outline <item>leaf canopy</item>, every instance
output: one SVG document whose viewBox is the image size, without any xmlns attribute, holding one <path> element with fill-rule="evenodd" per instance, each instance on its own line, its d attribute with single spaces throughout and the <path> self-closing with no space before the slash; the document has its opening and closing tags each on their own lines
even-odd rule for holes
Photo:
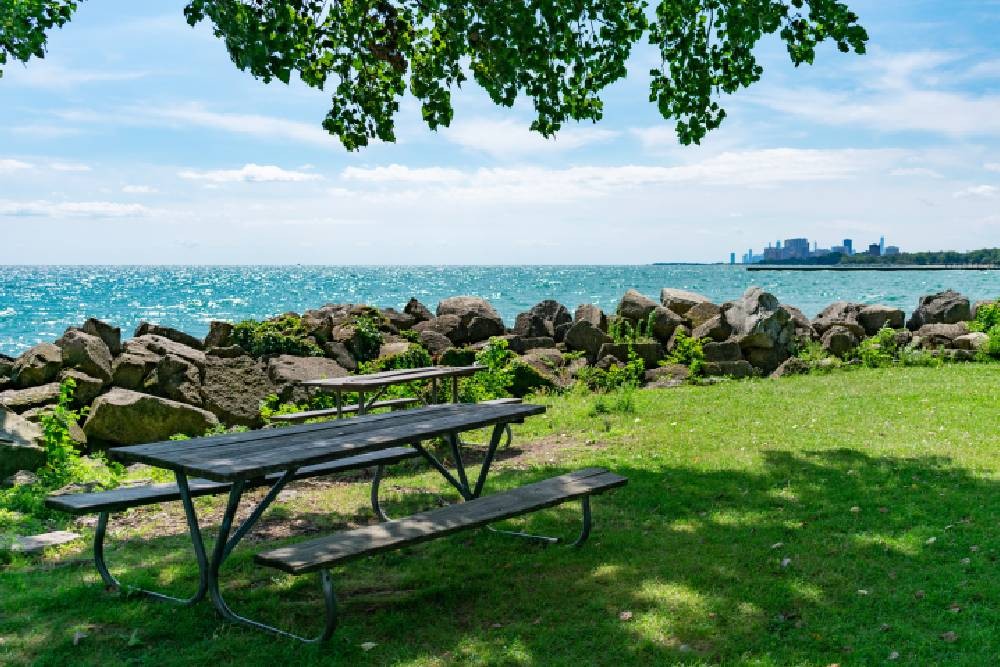
<svg viewBox="0 0 1000 667">
<path fill-rule="evenodd" d="M 660 66 L 651 70 L 649 99 L 665 119 L 676 121 L 677 136 L 683 144 L 697 143 L 726 118 L 719 98 L 759 81 L 763 71 L 753 52 L 763 36 L 778 34 L 795 65 L 813 63 L 819 43 L 830 40 L 843 52 L 864 53 L 868 36 L 855 13 L 839 0 L 660 0 L 654 7 L 644 0 L 191 0 L 183 11 L 190 26 L 209 21 L 237 67 L 268 83 L 275 79 L 287 83 L 294 77 L 331 95 L 330 109 L 321 125 L 352 151 L 374 140 L 395 141 L 395 118 L 407 89 L 419 101 L 423 119 L 432 130 L 453 121 L 452 92 L 472 77 L 498 105 L 511 107 L 520 96 L 532 100 L 535 116 L 530 128 L 549 138 L 568 121 L 599 121 L 603 115 L 602 91 L 628 74 L 627 63 L 635 45 L 645 40 L 659 52 Z M 47 32 L 68 22 L 79 3 L 75 0 L 1 0 L 0 11 L 0 68 L 9 56 L 21 62 L 44 56 Z"/>
</svg>

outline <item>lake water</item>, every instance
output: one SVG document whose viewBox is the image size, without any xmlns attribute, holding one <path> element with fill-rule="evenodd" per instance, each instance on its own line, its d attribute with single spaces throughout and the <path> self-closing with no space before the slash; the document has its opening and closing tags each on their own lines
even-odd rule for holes
<svg viewBox="0 0 1000 667">
<path fill-rule="evenodd" d="M 952 287 L 975 300 L 1000 296 L 1000 271 L 882 272 L 748 272 L 739 266 L 707 265 L 644 265 L 640 266 L 400 266 L 379 267 L 285 266 L 0 266 L 0 352 L 15 356 L 37 342 L 57 338 L 67 326 L 78 325 L 91 316 L 117 324 L 127 336 L 143 318 L 202 336 L 213 319 L 237 320 L 270 316 L 289 311 L 300 311 L 332 302 L 348 302 L 400 308 L 413 295 L 432 308 L 444 297 L 465 294 L 486 297 L 510 325 L 516 314 L 545 298 L 555 298 L 572 309 L 580 303 L 594 303 L 609 311 L 627 288 L 635 288 L 657 299 L 660 287 L 675 287 L 702 293 L 718 303 L 736 297 L 751 285 L 759 285 L 812 317 L 834 300 L 888 304 L 912 311 L 921 295 Z"/>
</svg>

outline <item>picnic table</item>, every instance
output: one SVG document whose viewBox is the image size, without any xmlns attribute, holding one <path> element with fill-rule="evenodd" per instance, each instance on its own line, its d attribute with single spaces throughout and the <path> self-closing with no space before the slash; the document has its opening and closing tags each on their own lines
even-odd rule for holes
<svg viewBox="0 0 1000 667">
<path fill-rule="evenodd" d="M 98 569 L 106 582 L 114 582 L 103 561 L 103 538 L 109 512 L 173 498 L 182 502 L 200 574 L 200 587 L 194 597 L 181 601 L 192 605 L 207 595 L 224 619 L 303 641 L 326 641 L 336 628 L 337 616 L 330 567 L 343 561 L 420 542 L 560 504 L 574 498 L 582 500 L 584 526 L 574 545 L 587 540 L 591 522 L 589 496 L 624 484 L 628 480 L 602 469 L 585 469 L 507 491 L 483 496 L 484 486 L 505 426 L 545 412 L 544 406 L 529 404 L 440 404 L 403 411 L 365 415 L 323 423 L 114 448 L 108 451 L 111 458 L 128 463 L 142 463 L 172 471 L 177 483 L 166 488 L 122 489 L 93 493 L 49 497 L 47 505 L 74 513 L 102 512 L 94 547 Z M 312 474 L 328 472 L 340 460 L 355 467 L 370 466 L 381 455 L 404 459 L 411 447 L 461 495 L 461 503 L 272 550 L 256 555 L 257 563 L 293 574 L 319 571 L 326 609 L 326 623 L 319 637 L 309 639 L 239 615 L 227 604 L 220 587 L 220 574 L 225 561 L 290 481 Z M 194 496 L 228 492 L 228 499 L 211 555 L 207 552 L 197 508 L 193 502 Z M 492 427 L 492 434 L 475 480 L 471 480 L 461 452 L 460 432 Z M 256 486 L 271 487 L 234 530 L 234 520 L 246 490 Z M 441 436 L 449 443 L 454 473 L 423 444 Z M 173 599 L 158 593 L 149 593 L 155 597 Z"/>
</svg>

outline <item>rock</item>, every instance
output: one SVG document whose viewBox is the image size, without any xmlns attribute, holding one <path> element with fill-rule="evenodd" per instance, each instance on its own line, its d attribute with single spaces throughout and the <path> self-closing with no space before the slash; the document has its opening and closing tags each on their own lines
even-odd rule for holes
<svg viewBox="0 0 1000 667">
<path fill-rule="evenodd" d="M 594 365 L 595 368 L 606 371 L 615 366 L 622 367 L 625 365 L 618 358 L 612 355 L 608 355 L 600 358 Z"/>
<path fill-rule="evenodd" d="M 692 328 L 697 328 L 712 318 L 721 313 L 721 308 L 713 303 L 705 301 L 694 305 L 686 311 L 684 315 Z"/>
<path fill-rule="evenodd" d="M 644 378 L 647 388 L 670 388 L 682 385 L 686 382 L 690 375 L 690 371 L 688 367 L 681 364 L 667 364 L 645 372 Z"/>
<path fill-rule="evenodd" d="M 786 360 L 769 376 L 774 379 L 786 376 L 807 374 L 811 371 L 809 365 L 803 360 L 796 357 L 791 357 Z"/>
<path fill-rule="evenodd" d="M 660 303 L 665 307 L 669 309 L 676 314 L 682 316 L 686 314 L 692 307 L 701 303 L 711 303 L 710 299 L 700 294 L 695 293 L 679 289 L 669 288 L 662 288 L 660 294 Z"/>
<path fill-rule="evenodd" d="M 177 356 L 193 364 L 200 369 L 205 366 L 205 352 L 156 334 L 149 334 L 131 339 L 124 344 L 124 353 L 130 353 L 156 356 L 157 360 L 169 354 Z"/>
<path fill-rule="evenodd" d="M 896 347 L 901 348 L 907 347 L 912 343 L 913 337 L 913 333 L 906 329 L 902 329 L 894 332 L 893 340 Z"/>
<path fill-rule="evenodd" d="M 49 383 L 56 378 L 62 366 L 62 350 L 52 343 L 41 343 L 29 349 L 16 359 L 11 376 L 16 386 L 24 388 Z"/>
<path fill-rule="evenodd" d="M 859 338 L 851 328 L 843 325 L 834 325 L 827 328 L 821 339 L 821 344 L 825 350 L 834 355 L 842 358 L 856 348 L 859 342 Z"/>
<path fill-rule="evenodd" d="M 389 324 L 392 327 L 399 331 L 411 329 L 417 322 L 416 318 L 412 315 L 406 312 L 401 313 L 392 308 L 385 308 L 380 311 L 382 315 Z"/>
<path fill-rule="evenodd" d="M 4 406 L 15 412 L 23 412 L 29 409 L 54 403 L 58 400 L 60 393 L 60 385 L 57 381 L 46 384 L 27 388 L 7 390 L 0 393 L 0 406 Z"/>
<path fill-rule="evenodd" d="M 69 438 L 78 448 L 82 449 L 86 447 L 88 440 L 81 426 L 76 421 L 71 421 L 66 423 Z M 57 405 L 53 403 L 30 409 L 21 414 L 22 417 L 30 422 L 41 425 L 43 416 L 51 412 Z"/>
<path fill-rule="evenodd" d="M 643 362 L 646 369 L 652 369 L 657 367 L 659 360 L 663 358 L 664 354 L 663 348 L 659 342 L 649 342 L 647 343 L 639 342 L 631 344 L 631 348 Z M 598 353 L 597 357 L 602 358 L 606 356 L 612 356 L 624 362 L 628 362 L 630 347 L 628 344 L 617 344 L 609 342 L 602 345 Z"/>
<path fill-rule="evenodd" d="M 208 347 L 205 351 L 206 357 L 206 362 L 208 361 L 207 357 L 211 356 L 219 358 L 234 358 L 246 355 L 247 353 L 240 345 L 232 345 L 221 347 Z"/>
<path fill-rule="evenodd" d="M 703 374 L 710 377 L 730 377 L 736 379 L 742 379 L 752 377 L 754 373 L 754 368 L 747 360 L 734 361 L 707 362 L 703 364 Z"/>
<path fill-rule="evenodd" d="M 199 436 L 219 424 L 218 418 L 209 411 L 165 398 L 119 388 L 115 388 L 97 399 L 92 406 L 90 414 L 84 426 L 84 431 L 92 444 L 96 442 L 114 445 L 129 445 L 166 440 L 172 435 L 181 433 L 192 436 Z"/>
<path fill-rule="evenodd" d="M 437 356 L 443 353 L 452 346 L 451 340 L 439 332 L 432 330 L 424 330 L 420 332 L 420 342 L 433 356 Z"/>
<path fill-rule="evenodd" d="M 404 313 L 411 315 L 416 323 L 429 320 L 433 318 L 433 315 L 427 307 L 415 298 L 411 298 L 404 307 Z"/>
<path fill-rule="evenodd" d="M 648 297 L 633 289 L 628 289 L 617 306 L 616 313 L 619 316 L 627 319 L 634 325 L 646 319 L 651 311 L 653 311 L 659 304 Z"/>
<path fill-rule="evenodd" d="M 68 378 L 72 378 L 75 383 L 75 387 L 73 397 L 73 406 L 79 408 L 90 405 L 97 397 L 104 388 L 105 383 L 99 379 L 90 376 L 80 370 L 72 369 L 68 369 L 61 372 L 59 378 L 59 383 Z"/>
<path fill-rule="evenodd" d="M 135 348 L 136 351 L 126 352 L 115 359 L 112 368 L 112 385 L 118 387 L 137 391 L 142 389 L 146 378 L 155 368 L 162 357 L 143 348 Z"/>
<path fill-rule="evenodd" d="M 606 314 L 597 306 L 592 304 L 580 304 L 577 308 L 574 314 L 574 323 L 584 321 L 588 322 L 596 328 L 606 331 L 608 326 Z"/>
<path fill-rule="evenodd" d="M 198 367 L 183 358 L 169 353 L 158 362 L 155 369 L 144 381 L 144 387 L 147 392 L 191 405 L 202 406 L 200 372 Z"/>
<path fill-rule="evenodd" d="M 232 358 L 208 358 L 204 371 L 204 379 L 201 389 L 203 407 L 213 413 L 221 421 L 229 426 L 241 425 L 253 428 L 261 425 L 260 407 L 265 398 L 276 390 L 269 378 L 266 363 L 248 356 L 241 356 Z"/>
<path fill-rule="evenodd" d="M 121 329 L 112 325 L 95 318 L 88 318 L 81 328 L 83 332 L 100 338 L 108 348 L 110 353 L 115 356 L 121 353 L 122 348 L 121 339 Z"/>
<path fill-rule="evenodd" d="M 906 325 L 909 330 L 916 331 L 926 324 L 952 324 L 973 319 L 968 298 L 952 290 L 942 292 L 920 297 L 917 309 L 912 314 Z"/>
<path fill-rule="evenodd" d="M 334 360 L 320 357 L 298 357 L 290 355 L 280 355 L 268 360 L 267 373 L 268 377 L 275 387 L 280 399 L 286 402 L 297 397 L 305 397 L 306 392 L 298 386 L 302 381 L 342 377 L 348 375 L 347 371 Z"/>
<path fill-rule="evenodd" d="M 55 344 L 62 350 L 63 366 L 76 368 L 89 375 L 107 383 L 111 382 L 112 374 L 112 358 L 110 350 L 103 340 L 96 336 L 74 329 L 68 329 Z"/>
<path fill-rule="evenodd" d="M 703 350 L 706 361 L 737 361 L 742 359 L 742 355 L 741 348 L 738 342 L 734 340 L 727 340 L 729 341 L 719 342 L 712 341 L 703 344 Z"/>
<path fill-rule="evenodd" d="M 773 372 L 784 360 L 791 356 L 795 345 L 795 325 L 788 310 L 780 306 L 776 298 L 758 287 L 750 287 L 741 298 L 724 307 L 721 315 L 731 327 L 731 332 L 738 340 L 743 353 L 743 357 L 765 373 Z M 760 352 L 755 350 L 769 350 L 769 352 Z"/>
<path fill-rule="evenodd" d="M 55 531 L 32 536 L 20 536 L 15 539 L 11 547 L 12 551 L 29 554 L 34 554 L 44 551 L 44 549 L 62 545 L 81 539 L 79 534 L 67 531 Z"/>
<path fill-rule="evenodd" d="M 668 352 L 672 352 L 677 346 L 678 341 L 681 336 L 691 337 L 691 330 L 686 325 L 678 325 L 675 329 L 669 340 L 665 344 L 665 350 Z"/>
<path fill-rule="evenodd" d="M 34 471 L 42 467 L 46 461 L 46 455 L 44 447 L 44 435 L 41 428 L 9 410 L 0 407 L 0 477 L 13 474 L 20 470 Z"/>
<path fill-rule="evenodd" d="M 550 337 L 523 337 L 514 334 L 501 337 L 508 342 L 508 349 L 518 354 L 523 354 L 532 350 L 539 349 L 556 349 L 556 343 L 554 339 Z"/>
<path fill-rule="evenodd" d="M 914 334 L 921 339 L 921 346 L 926 349 L 936 349 L 940 347 L 944 347 L 949 348 L 953 346 L 953 342 L 958 338 L 969 333 L 967 324 L 963 321 L 958 323 L 946 324 L 941 323 L 935 324 L 926 324 L 920 327 Z"/>
<path fill-rule="evenodd" d="M 536 349 L 515 360 L 514 367 L 514 379 L 511 393 L 518 397 L 540 388 L 563 387 L 570 385 L 569 374 L 563 372 L 565 361 L 558 350 L 551 349 Z M 524 368 L 519 370 L 519 366 L 529 366 L 535 373 L 527 372 Z"/>
<path fill-rule="evenodd" d="M 26 486 L 38 483 L 39 478 L 34 472 L 27 470 L 18 470 L 18 471 L 6 478 L 3 483 L 3 486 L 8 487 Z M 0 443 L 0 450 L 2 450 L 3 445 Z"/>
<path fill-rule="evenodd" d="M 732 332 L 732 328 L 722 313 L 711 318 L 695 328 L 692 333 L 691 336 L 698 339 L 707 338 L 714 341 L 721 342 L 728 340 Z"/>
<path fill-rule="evenodd" d="M 557 342 L 562 342 L 562 338 L 556 335 L 557 329 L 564 335 L 566 330 L 563 325 L 571 323 L 573 319 L 566 307 L 554 300 L 545 300 L 532 307 L 529 311 L 522 313 L 517 316 L 513 332 L 517 335 L 528 338 L 533 337 L 547 337 L 552 338 Z"/>
<path fill-rule="evenodd" d="M 565 341 L 567 348 L 571 350 L 584 352 L 592 360 L 597 359 L 601 347 L 612 340 L 605 331 L 596 326 L 589 320 L 579 320 L 573 324 L 566 334 Z"/>
<path fill-rule="evenodd" d="M 795 328 L 795 336 L 801 340 L 813 340 L 816 336 L 815 331 L 810 321 L 801 310 L 793 306 L 782 304 L 781 307 L 787 311 Z"/>
<path fill-rule="evenodd" d="M 204 344 L 202 340 L 184 332 L 173 328 L 147 322 L 144 321 L 139 324 L 134 333 L 135 338 L 150 335 L 159 336 L 196 350 L 203 350 Z"/>
<path fill-rule="evenodd" d="M 323 345 L 323 349 L 327 357 L 331 358 L 346 370 L 352 372 L 356 371 L 358 366 L 356 360 L 346 345 L 342 342 L 332 341 Z"/>
<path fill-rule="evenodd" d="M 494 336 L 501 336 L 505 334 L 505 328 L 502 320 L 490 304 L 482 298 L 469 296 L 458 296 L 445 299 L 440 302 L 437 309 L 437 318 L 431 322 L 444 320 L 436 330 L 446 335 L 455 345 L 459 345 L 484 341 Z M 431 323 L 427 322 L 413 327 L 417 329 Z"/>
<path fill-rule="evenodd" d="M 652 334 L 657 340 L 665 344 L 669 342 L 677 327 L 684 326 L 685 320 L 670 309 L 663 306 L 656 306 L 653 311 Z"/>
<path fill-rule="evenodd" d="M 983 332 L 971 332 L 971 333 L 960 335 L 953 340 L 954 349 L 965 350 L 980 351 L 989 343 L 989 336 Z"/>
<path fill-rule="evenodd" d="M 858 314 L 866 307 L 865 304 L 855 303 L 843 301 L 837 301 L 828 306 L 813 320 L 812 325 L 818 335 L 822 337 L 831 326 L 848 323 L 853 324 L 858 324 Z"/>
<path fill-rule="evenodd" d="M 874 335 L 885 326 L 894 329 L 902 329 L 904 325 L 905 313 L 900 309 L 882 305 L 869 305 L 861 309 L 857 315 L 857 323 L 862 326 L 866 334 L 870 336 Z"/>
<path fill-rule="evenodd" d="M 4 354 L 0 354 L 0 379 L 8 379 L 13 375 L 15 359 Z"/>
<path fill-rule="evenodd" d="M 210 322 L 209 331 L 203 342 L 203 349 L 220 348 L 225 348 L 234 345 L 232 336 L 234 325 L 228 322 L 214 320 Z"/>
<path fill-rule="evenodd" d="M 378 358 L 381 359 L 387 358 L 407 353 L 410 349 L 411 343 L 407 341 L 397 341 L 384 343 L 380 347 Z"/>
<path fill-rule="evenodd" d="M 945 360 L 955 362 L 966 362 L 976 360 L 977 355 L 976 351 L 960 349 L 936 349 L 930 352 L 931 356 L 939 357 Z"/>
</svg>

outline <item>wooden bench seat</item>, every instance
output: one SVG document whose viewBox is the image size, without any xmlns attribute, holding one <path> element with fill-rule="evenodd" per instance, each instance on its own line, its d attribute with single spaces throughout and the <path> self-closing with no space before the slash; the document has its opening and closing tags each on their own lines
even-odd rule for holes
<svg viewBox="0 0 1000 667">
<path fill-rule="evenodd" d="M 332 408 L 313 410 L 273 416 L 268 420 L 272 423 L 301 423 L 311 419 L 338 416 L 338 408 Z M 399 398 L 376 401 L 366 407 L 369 410 L 384 408 L 397 409 L 421 403 L 417 397 L 403 397 Z M 343 405 L 340 409 L 341 414 L 357 413 L 362 407 L 358 404 Z"/>
<path fill-rule="evenodd" d="M 570 500 L 600 493 L 627 484 L 626 478 L 600 468 L 589 468 L 500 493 L 378 524 L 342 532 L 261 553 L 256 556 L 257 563 L 296 575 L 327 569 L 334 565 L 364 556 L 407 546 L 561 504 Z"/>
<path fill-rule="evenodd" d="M 181 500 L 176 482 L 120 488 L 98 492 L 49 496 L 44 503 L 49 508 L 76 515 L 115 512 L 130 508 L 165 502 Z M 411 447 L 403 446 L 368 453 L 317 465 L 304 466 L 295 472 L 294 480 L 396 463 L 406 459 L 418 457 L 419 453 Z M 190 479 L 189 486 L 192 497 L 223 494 L 229 491 L 231 484 L 200 479 Z M 276 473 L 247 483 L 254 486 L 273 485 L 281 475 Z"/>
</svg>

